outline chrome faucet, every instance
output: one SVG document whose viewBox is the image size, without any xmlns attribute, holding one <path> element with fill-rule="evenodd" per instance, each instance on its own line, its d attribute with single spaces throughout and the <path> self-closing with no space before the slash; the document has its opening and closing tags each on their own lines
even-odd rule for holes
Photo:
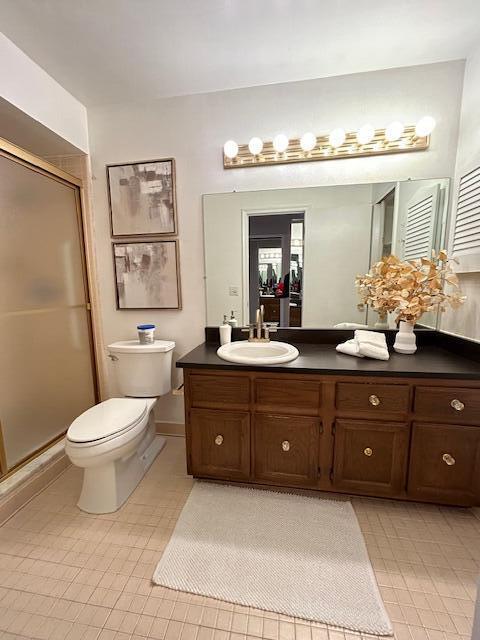
<svg viewBox="0 0 480 640">
<path fill-rule="evenodd" d="M 256 310 L 256 322 L 249 324 L 248 328 L 241 330 L 244 332 L 249 332 L 248 342 L 270 342 L 270 334 L 277 331 L 277 329 L 264 321 L 264 306 L 262 305 Z M 255 329 L 256 331 L 256 337 L 255 334 Z"/>
</svg>

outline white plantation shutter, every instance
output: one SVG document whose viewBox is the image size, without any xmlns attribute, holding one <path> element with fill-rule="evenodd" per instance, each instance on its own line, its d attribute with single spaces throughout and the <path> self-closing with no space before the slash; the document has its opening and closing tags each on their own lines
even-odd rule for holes
<svg viewBox="0 0 480 640">
<path fill-rule="evenodd" d="M 480 166 L 466 174 L 460 179 L 457 204 L 457 208 L 453 238 L 453 253 L 455 257 L 480 255 Z"/>
<path fill-rule="evenodd" d="M 416 194 L 407 204 L 407 213 L 405 227 L 405 237 L 403 249 L 403 259 L 407 260 L 411 260 L 424 257 L 430 258 L 434 242 L 435 225 L 438 211 L 439 193 L 439 185 L 438 184 L 430 188 L 422 190 Z"/>
</svg>

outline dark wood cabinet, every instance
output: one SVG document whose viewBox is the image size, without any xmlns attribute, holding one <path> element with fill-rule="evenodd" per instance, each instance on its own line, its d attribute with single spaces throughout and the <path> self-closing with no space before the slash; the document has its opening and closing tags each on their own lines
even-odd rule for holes
<svg viewBox="0 0 480 640">
<path fill-rule="evenodd" d="M 409 436 L 408 423 L 381 422 L 354 420 L 336 420 L 335 428 L 334 465 L 333 482 L 336 488 L 356 493 L 376 495 L 398 496 L 405 490 L 406 480 L 406 470 Z"/>
<path fill-rule="evenodd" d="M 219 411 L 192 409 L 191 414 L 191 474 L 198 476 L 238 480 L 248 480 L 250 476 L 250 416 L 247 412 Z"/>
<path fill-rule="evenodd" d="M 239 409 L 248 409 L 250 400 L 250 382 L 248 377 L 231 375 L 203 375 L 195 374 L 190 377 L 189 386 L 189 391 L 191 398 L 191 406 L 199 408 L 216 408 Z"/>
<path fill-rule="evenodd" d="M 253 426 L 254 440 L 254 475 L 257 480 L 283 485 L 308 486 L 316 485 L 318 474 L 318 459 L 319 435 L 321 427 L 318 419 L 294 416 L 255 414 Z"/>
<path fill-rule="evenodd" d="M 341 382 L 336 385 L 336 407 L 339 412 L 366 412 L 376 414 L 382 413 L 407 414 L 409 407 L 409 389 L 408 385 L 397 384 L 361 383 Z"/>
<path fill-rule="evenodd" d="M 480 424 L 480 389 L 476 389 L 457 387 L 436 387 L 418 386 L 415 391 L 415 397 L 414 410 L 416 415 L 420 418 L 430 420 L 450 421 L 461 424 Z"/>
<path fill-rule="evenodd" d="M 302 378 L 293 380 L 280 377 L 262 378 L 255 379 L 254 388 L 255 407 L 256 411 L 263 411 L 280 414 L 283 413 L 301 415 L 318 416 L 320 411 L 322 387 L 321 383 Z"/>
<path fill-rule="evenodd" d="M 201 369 L 185 369 L 185 399 L 188 471 L 195 477 L 225 481 L 302 488 L 457 505 L 480 505 L 480 381 L 393 377 L 338 375 L 241 370 Z"/>
<path fill-rule="evenodd" d="M 480 493 L 480 428 L 471 426 L 414 423 L 412 433 L 411 458 L 408 485 L 408 493 L 412 498 L 450 504 L 467 505 L 477 504 Z"/>
</svg>

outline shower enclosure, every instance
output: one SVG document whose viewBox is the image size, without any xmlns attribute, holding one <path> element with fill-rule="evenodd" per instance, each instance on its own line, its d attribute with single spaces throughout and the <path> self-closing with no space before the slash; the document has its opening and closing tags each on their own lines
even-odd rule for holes
<svg viewBox="0 0 480 640">
<path fill-rule="evenodd" d="M 80 191 L 80 181 L 0 139 L 0 476 L 8 473 L 63 435 L 73 419 L 97 401 L 96 379 L 88 287 L 85 259 Z"/>
</svg>

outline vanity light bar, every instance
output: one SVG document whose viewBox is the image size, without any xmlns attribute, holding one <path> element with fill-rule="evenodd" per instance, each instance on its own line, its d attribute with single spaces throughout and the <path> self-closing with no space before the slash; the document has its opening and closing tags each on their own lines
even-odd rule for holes
<svg viewBox="0 0 480 640">
<path fill-rule="evenodd" d="M 385 129 L 375 129 L 372 138 L 368 143 L 360 144 L 357 138 L 357 132 L 345 132 L 341 129 L 335 129 L 329 134 L 316 137 L 316 144 L 311 150 L 307 151 L 302 148 L 301 138 L 291 139 L 283 152 L 277 151 L 274 146 L 278 147 L 278 140 L 263 142 L 258 138 L 254 138 L 247 144 L 238 144 L 231 140 L 224 145 L 223 162 L 224 169 L 231 169 L 270 165 L 349 158 L 375 156 L 420 151 L 428 149 L 430 142 L 430 134 L 424 135 L 418 135 L 421 129 L 418 124 L 404 126 L 397 139 L 393 140 L 387 139 L 395 136 L 388 128 L 398 123 L 393 123 Z M 423 130 L 433 130 L 434 124 L 431 128 L 426 126 Z"/>
</svg>

